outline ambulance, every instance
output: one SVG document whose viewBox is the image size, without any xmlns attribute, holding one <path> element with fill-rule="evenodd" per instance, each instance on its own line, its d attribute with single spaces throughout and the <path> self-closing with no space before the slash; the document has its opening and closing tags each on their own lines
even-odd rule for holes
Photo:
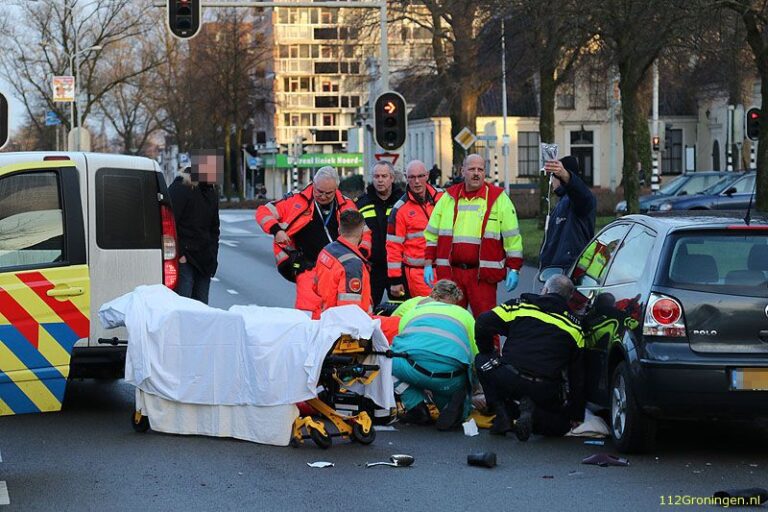
<svg viewBox="0 0 768 512">
<path fill-rule="evenodd" d="M 175 224 L 164 176 L 156 161 L 142 157 L 88 153 L 30 152 L 26 153 L 0 153 L 0 415 L 55 411 L 61 408 L 68 379 L 75 377 L 120 378 L 124 370 L 126 330 L 104 330 L 95 316 L 101 305 L 141 285 L 162 283 L 173 289 L 178 279 L 178 266 Z"/>
</svg>

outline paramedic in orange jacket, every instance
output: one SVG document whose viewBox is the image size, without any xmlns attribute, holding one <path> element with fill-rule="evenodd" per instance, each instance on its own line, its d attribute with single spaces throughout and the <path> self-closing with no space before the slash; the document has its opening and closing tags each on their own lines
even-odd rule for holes
<svg viewBox="0 0 768 512">
<path fill-rule="evenodd" d="M 297 284 L 295 308 L 307 311 L 314 311 L 319 307 L 320 298 L 313 292 L 314 268 L 320 251 L 329 243 L 337 239 L 341 213 L 348 210 L 357 211 L 353 201 L 343 196 L 338 190 L 339 178 L 337 171 L 333 167 L 328 166 L 318 169 L 313 178 L 313 183 L 300 192 L 288 194 L 282 199 L 260 206 L 256 212 L 256 220 L 264 231 L 274 236 L 273 248 L 278 269 L 283 276 Z M 370 232 L 366 227 L 359 248 L 362 255 L 369 256 L 371 248 Z"/>
<path fill-rule="evenodd" d="M 424 268 L 426 244 L 424 233 L 435 205 L 442 193 L 428 184 L 429 174 L 424 164 L 418 160 L 412 160 L 406 167 L 407 188 L 405 193 L 395 204 L 389 217 L 386 250 L 388 276 L 392 284 L 390 288 L 390 297 L 397 298 L 428 296 L 432 290 L 424 281 Z"/>
<path fill-rule="evenodd" d="M 358 245 L 362 240 L 365 220 L 361 213 L 355 210 L 348 210 L 341 213 L 339 224 L 339 236 L 337 240 L 327 245 L 320 253 L 317 259 L 313 289 L 320 299 L 318 306 L 313 313 L 313 318 L 318 319 L 321 313 L 327 309 L 336 306 L 355 304 L 368 313 L 372 313 L 370 278 L 367 259 L 359 250 Z"/>
</svg>

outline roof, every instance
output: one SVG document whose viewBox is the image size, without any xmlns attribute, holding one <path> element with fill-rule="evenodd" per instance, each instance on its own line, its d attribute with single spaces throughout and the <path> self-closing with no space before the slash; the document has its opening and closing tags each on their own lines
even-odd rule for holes
<svg viewBox="0 0 768 512">
<path fill-rule="evenodd" d="M 639 221 L 651 227 L 655 227 L 665 230 L 684 228 L 708 228 L 734 226 L 734 225 L 747 227 L 745 221 L 746 210 L 722 210 L 718 211 L 704 210 L 656 212 L 650 215 L 630 215 L 623 218 L 630 220 Z M 768 226 L 768 213 L 758 212 L 753 209 L 750 214 L 751 218 L 750 225 Z"/>
</svg>

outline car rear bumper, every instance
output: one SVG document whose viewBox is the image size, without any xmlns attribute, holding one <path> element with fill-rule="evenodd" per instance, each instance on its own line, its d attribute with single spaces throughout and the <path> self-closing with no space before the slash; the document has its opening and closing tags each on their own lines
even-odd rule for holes
<svg viewBox="0 0 768 512">
<path fill-rule="evenodd" d="M 70 373 L 70 378 L 122 378 L 124 375 L 126 352 L 126 346 L 98 346 L 96 347 L 76 347 L 73 349 Z"/>
<path fill-rule="evenodd" d="M 732 370 L 738 368 L 764 368 L 768 371 L 768 362 L 737 364 L 705 364 L 672 362 L 663 362 L 655 360 L 641 360 L 637 374 L 638 382 L 635 388 L 638 400 L 645 412 L 654 417 L 670 419 L 739 419 L 768 418 L 768 391 L 744 391 L 731 389 Z"/>
</svg>

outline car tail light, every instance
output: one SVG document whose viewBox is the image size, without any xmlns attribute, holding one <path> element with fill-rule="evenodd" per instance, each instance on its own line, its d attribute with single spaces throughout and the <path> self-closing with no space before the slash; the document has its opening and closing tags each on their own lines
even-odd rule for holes
<svg viewBox="0 0 768 512">
<path fill-rule="evenodd" d="M 643 328 L 643 334 L 653 336 L 678 337 L 687 337 L 686 326 L 684 318 L 682 305 L 676 299 L 662 294 L 652 293 L 649 299 L 645 317 L 645 322 Z"/>
<path fill-rule="evenodd" d="M 163 284 L 171 289 L 175 289 L 178 281 L 178 274 L 179 270 L 176 229 L 174 215 L 169 205 L 161 205 L 162 239 L 163 267 Z"/>
<path fill-rule="evenodd" d="M 51 156 L 46 156 L 42 159 L 45 161 L 69 161 L 72 159 L 68 156 L 64 155 L 49 155 Z"/>
<path fill-rule="evenodd" d="M 768 225 L 745 224 L 743 225 L 732 225 L 727 227 L 728 230 L 750 230 L 748 231 L 756 230 L 761 231 L 768 230 Z"/>
</svg>

